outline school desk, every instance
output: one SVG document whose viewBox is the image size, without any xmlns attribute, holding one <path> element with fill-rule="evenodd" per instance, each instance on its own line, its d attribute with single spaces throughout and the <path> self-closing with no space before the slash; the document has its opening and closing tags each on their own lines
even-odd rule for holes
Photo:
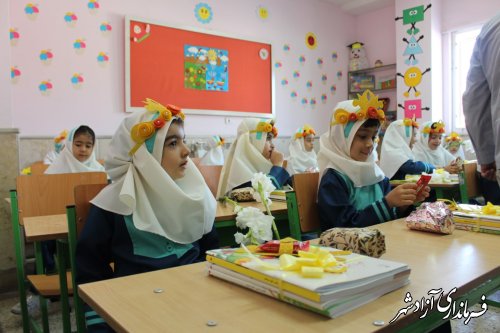
<svg viewBox="0 0 500 333">
<path fill-rule="evenodd" d="M 381 258 L 407 263 L 411 267 L 410 284 L 335 319 L 330 319 L 207 275 L 205 268 L 206 263 L 202 263 L 80 285 L 79 290 L 81 297 L 118 332 L 328 332 L 386 332 L 398 329 L 414 332 L 423 332 L 442 323 L 444 314 L 435 310 L 419 319 L 423 312 L 410 310 L 407 315 L 400 317 L 394 324 L 388 325 L 389 321 L 397 315 L 399 310 L 410 305 L 404 301 L 408 291 L 412 297 L 412 303 L 427 297 L 430 290 L 442 288 L 446 296 L 454 287 L 458 288 L 451 296 L 458 307 L 461 301 L 468 300 L 469 306 L 477 302 L 483 294 L 487 295 L 500 287 L 500 269 L 498 257 L 500 244 L 498 236 L 457 230 L 451 235 L 442 235 L 408 230 L 402 219 L 375 226 L 385 234 L 387 252 Z M 375 326 L 374 322 L 380 325 L 383 320 L 384 326 Z"/>
<path fill-rule="evenodd" d="M 467 192 L 467 187 L 466 189 L 463 173 L 461 177 L 459 174 L 459 181 L 452 182 L 448 183 L 429 183 L 428 185 L 430 188 L 435 190 L 437 198 L 446 198 L 445 192 L 452 191 L 459 191 L 459 196 L 460 202 L 465 203 L 469 203 L 469 198 Z M 415 183 L 414 181 L 400 180 L 391 180 L 390 183 L 393 188 L 406 183 Z"/>
</svg>

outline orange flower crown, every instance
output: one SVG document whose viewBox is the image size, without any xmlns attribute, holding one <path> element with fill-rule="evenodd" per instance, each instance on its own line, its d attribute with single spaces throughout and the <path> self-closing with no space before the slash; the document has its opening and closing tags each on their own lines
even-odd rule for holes
<svg viewBox="0 0 500 333">
<path fill-rule="evenodd" d="M 425 126 L 423 130 L 421 131 L 425 134 L 443 134 L 445 131 L 444 127 L 444 123 L 441 121 L 437 121 L 439 122 L 434 122 L 429 126 L 430 125 Z"/>
<path fill-rule="evenodd" d="M 58 136 L 54 138 L 54 142 L 57 143 L 59 143 L 65 140 L 68 134 L 68 131 L 67 130 L 63 130 Z"/>
<path fill-rule="evenodd" d="M 169 104 L 166 107 L 152 99 L 146 98 L 145 105 L 145 109 L 150 112 L 155 114 L 156 117 L 149 121 L 139 123 L 133 126 L 131 130 L 131 138 L 137 144 L 130 150 L 129 155 L 133 155 L 145 141 L 153 136 L 157 130 L 163 128 L 166 123 L 170 121 L 173 116 L 178 117 L 184 120 L 185 116 L 179 107 Z"/>
<path fill-rule="evenodd" d="M 404 126 L 409 126 L 407 127 L 411 126 L 415 128 L 419 128 L 419 124 L 416 122 L 414 118 L 413 119 L 409 118 L 404 118 L 403 122 Z"/>
<path fill-rule="evenodd" d="M 305 125 L 301 128 L 299 128 L 299 129 L 295 134 L 295 139 L 298 139 L 307 137 L 309 135 L 316 135 L 316 133 L 314 129 L 310 126 L 309 125 Z"/>
<path fill-rule="evenodd" d="M 457 143 L 462 143 L 463 139 L 459 136 L 459 134 L 455 132 L 451 132 L 450 135 L 445 138 L 445 142 L 448 143 L 456 142 Z"/>
<path fill-rule="evenodd" d="M 214 138 L 217 143 L 216 146 L 224 146 L 225 142 L 224 138 L 221 137 L 217 135 L 215 135 Z"/>
<path fill-rule="evenodd" d="M 276 127 L 274 125 L 275 121 L 273 120 L 269 121 L 271 122 L 261 121 L 259 122 L 254 130 L 251 130 L 250 133 L 257 133 L 259 132 L 272 133 L 274 138 L 276 138 L 278 135 L 278 131 Z"/>
<path fill-rule="evenodd" d="M 385 114 L 382 109 L 384 104 L 383 101 L 379 101 L 378 96 L 369 90 L 365 90 L 362 95 L 357 94 L 358 98 L 353 100 L 353 106 L 359 106 L 360 110 L 356 112 L 351 112 L 351 113 L 344 109 L 340 108 L 337 109 L 334 114 L 334 120 L 331 125 L 339 124 L 344 125 L 350 122 L 355 122 L 359 120 L 363 121 L 367 119 L 376 119 L 381 121 L 385 120 Z"/>
</svg>

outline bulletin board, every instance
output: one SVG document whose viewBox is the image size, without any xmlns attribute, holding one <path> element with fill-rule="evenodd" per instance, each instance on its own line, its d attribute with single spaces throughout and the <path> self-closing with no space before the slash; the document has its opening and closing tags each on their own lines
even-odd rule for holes
<svg viewBox="0 0 500 333">
<path fill-rule="evenodd" d="M 146 20 L 127 17 L 125 21 L 125 56 L 126 112 L 142 111 L 145 98 L 151 98 L 163 104 L 173 104 L 182 108 L 185 113 L 209 115 L 224 115 L 274 117 L 274 76 L 272 64 L 272 44 L 228 36 L 223 34 L 194 29 L 187 29 Z"/>
</svg>

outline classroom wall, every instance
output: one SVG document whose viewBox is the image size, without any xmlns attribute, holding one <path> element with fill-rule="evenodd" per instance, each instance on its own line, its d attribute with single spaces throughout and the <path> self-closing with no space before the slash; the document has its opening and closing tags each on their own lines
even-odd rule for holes
<svg viewBox="0 0 500 333">
<path fill-rule="evenodd" d="M 9 16 L 6 14 L 9 13 L 9 6 L 10 0 L 0 0 L 0 31 L 5 32 L 0 35 L 4 38 L 0 38 L 0 128 L 8 128 L 12 127 L 11 95 L 10 68 L 10 46 L 6 31 L 9 31 Z"/>
</svg>

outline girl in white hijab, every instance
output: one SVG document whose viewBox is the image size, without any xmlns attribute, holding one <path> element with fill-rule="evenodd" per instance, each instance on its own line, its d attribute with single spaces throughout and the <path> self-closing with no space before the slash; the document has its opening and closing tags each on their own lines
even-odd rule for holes
<svg viewBox="0 0 500 333">
<path fill-rule="evenodd" d="M 434 165 L 424 162 L 416 161 L 412 151 L 418 127 L 418 123 L 411 119 L 407 118 L 403 120 L 397 120 L 392 122 L 388 127 L 385 133 L 381 149 L 381 153 L 380 166 L 387 177 L 392 180 L 396 180 L 405 179 L 406 174 L 420 174 L 423 172 L 432 173 L 434 169 Z"/>
<path fill-rule="evenodd" d="M 96 160 L 94 147 L 96 142 L 94 131 L 90 127 L 83 125 L 71 130 L 66 140 L 64 148 L 54 162 L 49 166 L 45 172 L 47 174 L 73 173 L 82 172 L 88 172 L 105 171 L 104 167 Z"/>
<path fill-rule="evenodd" d="M 183 120 L 184 116 L 180 109 L 171 105 L 164 106 L 148 98 L 145 112 L 137 112 L 123 120 L 112 139 L 105 165 L 113 182 L 102 190 L 93 200 L 87 221 L 79 238 L 76 252 L 77 282 L 84 283 L 183 265 L 204 259 L 205 250 L 219 247 L 217 234 L 214 225 L 216 202 L 198 169 L 189 158 L 190 151 L 185 143 Z M 97 320 L 90 320 L 87 324 L 96 329 L 106 324 Z M 88 319 L 95 319 L 95 312 L 91 315 L 91 309 L 87 308 Z M 114 262 L 114 269 L 110 268 L 109 262 Z"/>
<path fill-rule="evenodd" d="M 274 126 L 274 119 L 245 118 L 238 127 L 237 139 L 231 145 L 226 161 L 222 170 L 217 193 L 218 198 L 225 196 L 228 192 L 236 188 L 251 186 L 250 181 L 255 173 L 261 172 L 269 175 L 275 187 L 279 189 L 291 178 L 288 172 L 282 167 L 284 158 L 282 153 L 276 150 L 272 141 L 277 135 L 277 130 Z"/>
<path fill-rule="evenodd" d="M 313 128 L 309 125 L 305 125 L 298 129 L 292 139 L 289 146 L 289 151 L 290 155 L 287 160 L 287 170 L 290 175 L 306 172 L 315 172 L 319 171 L 316 153 L 314 150 L 314 138 L 316 134 Z"/>
<path fill-rule="evenodd" d="M 459 157 L 463 160 L 465 160 L 465 156 L 463 148 L 464 143 L 463 140 L 458 133 L 454 132 L 451 132 L 450 135 L 445 138 L 444 147 L 455 158 Z"/>
<path fill-rule="evenodd" d="M 54 138 L 54 149 L 48 152 L 44 158 L 43 162 L 45 163 L 43 164 L 52 164 L 57 158 L 63 149 L 64 147 L 64 142 L 67 136 L 68 136 L 68 132 L 67 130 L 63 130 L 58 136 Z"/>
<path fill-rule="evenodd" d="M 206 152 L 200 160 L 200 165 L 224 165 L 224 155 L 223 153 L 224 139 L 217 135 L 213 135 L 208 141 L 209 150 Z"/>
<path fill-rule="evenodd" d="M 414 202 L 422 200 L 429 195 L 429 187 L 425 188 L 421 194 L 417 196 L 415 184 L 405 184 L 397 187 L 391 191 L 389 181 L 375 162 L 373 151 L 375 139 L 378 133 L 380 122 L 385 119 L 381 101 L 372 92 L 367 90 L 356 100 L 349 100 L 338 103 L 333 113 L 329 131 L 321 136 L 318 158 L 321 179 L 318 191 L 318 210 L 322 231 L 335 227 L 364 227 L 395 219 L 404 215 Z"/>
<path fill-rule="evenodd" d="M 455 174 L 459 172 L 459 168 L 455 163 L 455 157 L 445 149 L 442 147 L 441 142 L 442 137 L 445 131 L 443 122 L 434 122 L 430 121 L 423 124 L 423 128 L 421 131 L 420 136 L 413 148 L 413 152 L 416 160 L 417 160 L 429 163 L 433 165 L 437 168 L 443 168 L 450 173 Z"/>
</svg>

